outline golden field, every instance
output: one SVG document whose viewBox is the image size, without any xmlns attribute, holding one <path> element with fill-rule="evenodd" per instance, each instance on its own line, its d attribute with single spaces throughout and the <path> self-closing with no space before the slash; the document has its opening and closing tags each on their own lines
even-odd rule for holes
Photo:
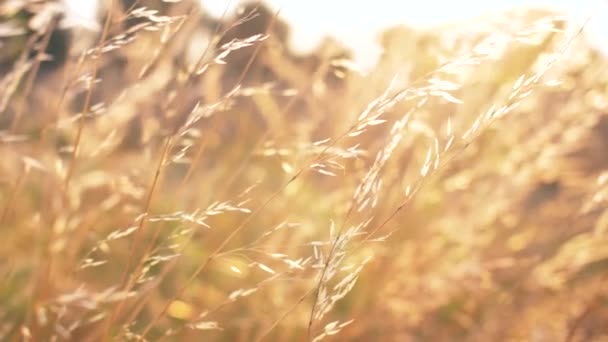
<svg viewBox="0 0 608 342">
<path fill-rule="evenodd" d="M 608 171 L 608 73 L 606 57 L 587 45 L 582 34 L 586 23 L 571 22 L 548 10 L 524 9 L 431 30 L 390 27 L 378 38 L 384 52 L 372 72 L 358 70 L 347 47 L 328 37 L 313 53 L 298 56 L 287 48 L 290 27 L 278 13 L 254 2 L 220 18 L 211 17 L 193 1 L 105 0 L 99 14 L 100 32 L 61 28 L 62 9 L 51 1 L 5 1 L 0 7 L 0 266 L 0 341 L 608 341 Z"/>
</svg>

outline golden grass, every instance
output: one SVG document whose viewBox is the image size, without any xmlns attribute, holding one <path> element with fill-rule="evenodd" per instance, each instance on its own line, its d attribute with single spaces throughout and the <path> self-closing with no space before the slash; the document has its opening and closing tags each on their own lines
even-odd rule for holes
<svg viewBox="0 0 608 342">
<path fill-rule="evenodd" d="M 287 49 L 288 25 L 265 7 L 249 3 L 239 15 L 228 13 L 218 21 L 210 18 L 193 2 L 129 1 L 107 0 L 97 37 L 74 31 L 67 59 L 48 62 L 62 38 L 56 27 L 61 15 L 49 0 L 20 7 L 0 4 L 0 23 L 19 23 L 28 34 L 0 37 L 7 48 L 0 55 L 0 230 L 4 239 L 0 252 L 0 340 L 102 341 L 119 340 L 208 341 L 380 340 L 385 341 L 474 340 L 586 341 L 608 339 L 605 275 L 608 269 L 607 224 L 608 71 L 605 58 L 585 44 L 581 32 L 585 23 L 573 23 L 545 10 L 514 11 L 470 26 L 446 27 L 427 32 L 401 28 L 388 29 L 380 39 L 385 51 L 374 71 L 364 75 L 352 65 L 349 50 L 330 40 L 309 56 L 295 56 Z"/>
</svg>

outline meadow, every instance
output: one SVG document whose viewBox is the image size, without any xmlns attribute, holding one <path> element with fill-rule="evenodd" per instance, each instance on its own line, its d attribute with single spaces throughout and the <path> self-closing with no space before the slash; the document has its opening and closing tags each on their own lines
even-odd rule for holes
<svg viewBox="0 0 608 342">
<path fill-rule="evenodd" d="M 608 157 L 608 58 L 588 45 L 582 34 L 586 22 L 573 22 L 557 12 L 525 8 L 427 30 L 389 26 L 378 39 L 384 51 L 373 71 L 359 70 L 348 47 L 329 37 L 310 54 L 296 54 L 288 48 L 290 28 L 278 12 L 253 1 L 217 19 L 207 14 L 196 1 L 103 0 L 97 32 L 62 27 L 63 12 L 56 0 L 0 3 L 0 341 L 608 341 Z"/>
</svg>

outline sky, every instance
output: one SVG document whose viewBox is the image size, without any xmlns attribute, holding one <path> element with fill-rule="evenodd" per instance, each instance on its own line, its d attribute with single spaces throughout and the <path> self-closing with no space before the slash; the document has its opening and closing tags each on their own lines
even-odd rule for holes
<svg viewBox="0 0 608 342">
<path fill-rule="evenodd" d="M 380 49 L 376 43 L 378 34 L 388 27 L 401 24 L 428 28 L 434 26 L 474 18 L 487 13 L 496 13 L 513 8 L 530 7 L 545 7 L 560 11 L 580 21 L 594 14 L 585 31 L 588 40 L 608 54 L 608 0 L 425 0 L 373 0 L 369 1 L 325 0 L 267 0 L 270 5 L 281 10 L 280 15 L 292 25 L 291 45 L 301 53 L 314 49 L 321 39 L 328 35 L 335 37 L 353 50 L 357 61 L 365 68 L 373 64 Z M 94 0 L 66 0 L 71 16 L 84 22 L 95 16 Z M 220 16 L 226 8 L 235 7 L 243 0 L 201 0 L 202 4 L 213 14 Z"/>
</svg>

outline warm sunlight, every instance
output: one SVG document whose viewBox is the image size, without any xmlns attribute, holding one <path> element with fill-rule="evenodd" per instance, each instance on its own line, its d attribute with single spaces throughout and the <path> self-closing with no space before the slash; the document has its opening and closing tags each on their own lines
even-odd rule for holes
<svg viewBox="0 0 608 342">
<path fill-rule="evenodd" d="M 377 35 L 387 27 L 401 24 L 422 27 L 430 27 L 457 21 L 469 20 L 485 14 L 496 14 L 505 10 L 514 8 L 537 7 L 547 8 L 562 12 L 582 22 L 586 18 L 593 15 L 591 22 L 587 25 L 586 34 L 595 45 L 608 52 L 608 0 L 510 0 L 500 1 L 466 0 L 457 1 L 445 0 L 432 0 L 418 1 L 414 4 L 407 1 L 381 0 L 368 1 L 284 0 L 272 0 L 268 2 L 276 9 L 280 9 L 280 16 L 288 21 L 292 27 L 291 45 L 294 49 L 305 52 L 314 49 L 324 35 L 334 36 L 354 50 L 357 61 L 366 69 L 370 68 L 375 62 L 380 51 L 377 42 Z M 229 12 L 244 0 L 201 0 L 202 5 L 214 15 L 220 17 L 225 11 Z M 67 0 L 73 14 L 77 17 L 92 18 L 91 1 Z"/>
<path fill-rule="evenodd" d="M 608 341 L 608 0 L 416 1 L 269 0 L 265 2 L 214 0 L 69 0 L 0 0 L 0 341 L 322 342 L 327 341 L 413 342 L 492 341 L 571 342 Z"/>
</svg>

